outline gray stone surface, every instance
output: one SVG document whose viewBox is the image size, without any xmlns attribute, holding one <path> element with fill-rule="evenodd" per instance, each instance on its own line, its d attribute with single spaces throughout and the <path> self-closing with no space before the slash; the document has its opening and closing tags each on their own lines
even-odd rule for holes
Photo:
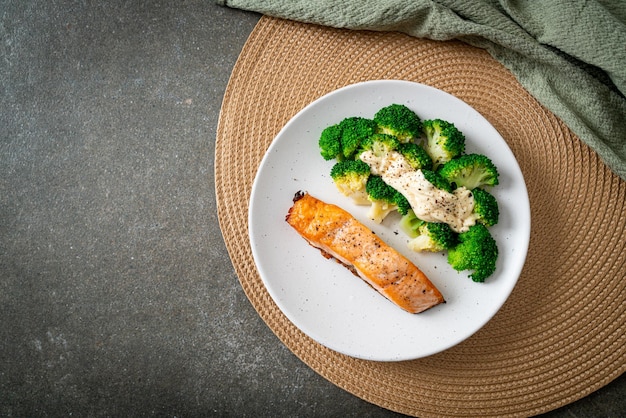
<svg viewBox="0 0 626 418">
<path fill-rule="evenodd" d="M 213 151 L 219 110 L 230 72 L 246 39 L 260 16 L 218 6 L 212 0 L 126 1 L 0 0 L 0 416 L 321 416 L 388 417 L 398 415 L 357 398 L 320 377 L 285 348 L 262 321 L 247 300 L 234 273 L 219 230 L 213 182 Z M 546 415 L 550 417 L 615 417 L 626 414 L 626 384 L 623 377 L 591 396 Z"/>
</svg>

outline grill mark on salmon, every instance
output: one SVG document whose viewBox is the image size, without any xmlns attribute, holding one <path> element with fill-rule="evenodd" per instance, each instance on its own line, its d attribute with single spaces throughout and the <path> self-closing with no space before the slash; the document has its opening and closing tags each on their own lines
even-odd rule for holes
<svg viewBox="0 0 626 418">
<path fill-rule="evenodd" d="M 373 232 L 346 211 L 335 205 L 326 203 L 304 192 L 298 192 L 294 197 L 294 203 L 287 213 L 286 220 L 309 244 L 321 251 L 325 258 L 334 258 L 396 305 L 410 313 L 422 312 L 445 301 L 441 293 L 418 267 L 397 251 L 385 243 Z"/>
</svg>

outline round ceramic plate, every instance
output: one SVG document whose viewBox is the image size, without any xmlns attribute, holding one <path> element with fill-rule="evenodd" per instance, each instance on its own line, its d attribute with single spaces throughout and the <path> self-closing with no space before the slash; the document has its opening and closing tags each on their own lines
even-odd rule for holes
<svg viewBox="0 0 626 418">
<path fill-rule="evenodd" d="M 524 179 L 516 159 L 499 133 L 475 110 L 466 103 L 443 91 L 417 83 L 395 80 L 381 80 L 354 84 L 334 91 L 309 104 L 284 126 L 270 146 L 261 163 L 253 185 L 249 209 L 249 228 L 252 253 L 262 280 L 275 303 L 290 321 L 311 338 L 330 349 L 358 358 L 379 361 L 410 360 L 434 354 L 454 346 L 474 334 L 494 316 L 513 290 L 525 262 L 530 236 L 530 207 Z M 491 158 L 500 172 L 500 184 L 490 190 L 499 202 L 500 222 L 490 229 L 498 245 L 499 255 L 496 272 L 483 283 L 474 283 L 465 272 L 456 272 L 447 263 L 445 253 L 414 253 L 407 248 L 408 238 L 399 228 L 399 214 L 391 214 L 379 225 L 367 218 L 367 207 L 354 205 L 351 200 L 338 192 L 329 175 L 333 161 L 326 161 L 319 155 L 318 138 L 324 128 L 351 116 L 372 118 L 378 109 L 394 103 L 404 104 L 416 112 L 423 120 L 437 118 L 451 122 L 466 135 L 466 153 L 481 153 Z M 325 258 L 284 221 L 297 191 L 304 191 L 321 200 L 343 207 L 390 245 L 414 262 L 444 295 L 446 302 L 419 314 L 409 314 L 382 296 L 340 264 Z"/>
</svg>

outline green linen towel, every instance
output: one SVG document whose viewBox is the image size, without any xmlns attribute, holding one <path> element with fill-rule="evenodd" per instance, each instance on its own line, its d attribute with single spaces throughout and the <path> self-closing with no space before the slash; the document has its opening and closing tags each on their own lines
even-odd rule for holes
<svg viewBox="0 0 626 418">
<path fill-rule="evenodd" d="M 335 27 L 359 30 L 398 31 L 412 36 L 440 40 L 457 39 L 486 50 L 515 75 L 523 87 L 541 103 L 564 121 L 574 133 L 591 147 L 616 174 L 626 180 L 626 1 L 622 0 L 535 0 L 341 0 L 216 0 L 218 4 L 287 19 Z"/>
</svg>

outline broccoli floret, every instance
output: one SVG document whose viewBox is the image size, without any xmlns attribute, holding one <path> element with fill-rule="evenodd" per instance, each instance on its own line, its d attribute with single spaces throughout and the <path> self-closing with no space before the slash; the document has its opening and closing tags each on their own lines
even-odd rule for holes
<svg viewBox="0 0 626 418">
<path fill-rule="evenodd" d="M 414 251 L 422 251 L 439 252 L 454 247 L 457 243 L 457 235 L 448 224 L 444 223 L 428 222 L 422 220 L 417 217 L 413 210 L 409 210 L 400 220 L 400 227 L 411 239 L 408 244 L 409 248 Z"/>
<path fill-rule="evenodd" d="M 372 151 L 375 156 L 380 157 L 390 152 L 395 150 L 399 148 L 400 143 L 396 137 L 390 135 L 377 133 L 370 136 L 364 140 L 361 144 L 361 148 L 360 152 L 365 151 Z"/>
<path fill-rule="evenodd" d="M 361 117 L 348 117 L 340 122 L 341 134 L 341 146 L 343 157 L 349 159 L 354 158 L 356 151 L 360 148 L 362 141 L 374 134 L 377 126 L 373 120 Z"/>
<path fill-rule="evenodd" d="M 448 262 L 456 271 L 473 270 L 469 277 L 475 282 L 483 282 L 495 271 L 498 254 L 498 250 L 496 242 L 485 225 L 479 223 L 470 227 L 468 231 L 458 235 L 459 243 L 448 250 Z"/>
<path fill-rule="evenodd" d="M 403 194 L 398 191 L 394 189 L 395 192 L 394 197 L 394 201 L 397 207 L 397 211 L 402 215 L 406 215 L 411 208 L 411 207 L 409 202 Z"/>
<path fill-rule="evenodd" d="M 415 169 L 432 169 L 432 160 L 423 147 L 420 146 L 413 142 L 407 143 L 402 143 L 398 146 L 397 151 L 403 155 L 411 165 Z"/>
<path fill-rule="evenodd" d="M 358 204 L 368 204 L 366 188 L 366 184 L 370 174 L 370 167 L 362 161 L 358 160 L 346 160 L 336 163 L 331 170 L 330 175 L 339 191 L 346 196 L 350 197 Z"/>
<path fill-rule="evenodd" d="M 439 171 L 440 174 L 458 187 L 463 186 L 471 190 L 484 186 L 496 186 L 499 182 L 499 175 L 496 167 L 490 159 L 484 155 L 480 154 L 465 154 L 446 163 Z"/>
<path fill-rule="evenodd" d="M 384 182 L 384 180 L 379 176 L 371 175 L 366 184 L 366 191 L 371 202 L 372 201 L 378 201 L 387 202 L 394 205 L 396 210 L 402 215 L 406 215 L 411 208 L 410 204 L 404 195 L 391 186 Z"/>
<path fill-rule="evenodd" d="M 340 123 L 326 127 L 322 132 L 318 143 L 322 157 L 326 160 L 336 159 L 339 161 L 346 159 L 353 159 L 363 140 L 376 132 L 377 125 L 373 120 L 360 117 L 349 117 L 342 120 Z"/>
<path fill-rule="evenodd" d="M 421 133 L 422 124 L 419 116 L 405 105 L 397 104 L 392 104 L 381 109 L 375 114 L 374 119 L 378 126 L 378 131 L 382 133 L 392 135 L 398 138 L 399 141 L 404 143 L 413 141 L 419 137 Z"/>
<path fill-rule="evenodd" d="M 420 252 L 424 251 L 433 252 L 438 252 L 446 250 L 455 246 L 457 242 L 457 235 L 448 224 L 436 222 L 423 222 L 419 227 L 417 231 L 418 235 L 409 242 L 408 246 L 411 250 Z"/>
<path fill-rule="evenodd" d="M 473 211 L 477 222 L 481 223 L 487 226 L 492 226 L 498 223 L 499 215 L 499 207 L 496 198 L 488 192 L 479 188 L 477 188 L 472 191 L 474 202 L 474 207 Z"/>
<path fill-rule="evenodd" d="M 388 214 L 396 210 L 403 214 L 410 210 L 410 206 L 406 198 L 395 189 L 384 182 L 380 176 L 370 175 L 366 184 L 366 192 L 371 203 L 371 207 L 368 214 L 370 218 L 380 224 Z"/>
<path fill-rule="evenodd" d="M 451 193 L 453 190 L 452 186 L 447 179 L 441 176 L 438 172 L 430 170 L 423 169 L 422 172 L 425 178 L 432 184 L 436 187 L 447 192 Z"/>
<path fill-rule="evenodd" d="M 432 119 L 423 121 L 423 130 L 426 138 L 423 144 L 425 149 L 432 160 L 434 169 L 454 158 L 461 155 L 465 150 L 465 137 L 462 132 L 457 129 L 453 123 L 439 119 Z"/>
<path fill-rule="evenodd" d="M 338 159 L 342 159 L 343 155 L 341 145 L 341 128 L 338 124 L 329 126 L 322 131 L 318 143 L 322 157 L 326 160 Z"/>
</svg>

